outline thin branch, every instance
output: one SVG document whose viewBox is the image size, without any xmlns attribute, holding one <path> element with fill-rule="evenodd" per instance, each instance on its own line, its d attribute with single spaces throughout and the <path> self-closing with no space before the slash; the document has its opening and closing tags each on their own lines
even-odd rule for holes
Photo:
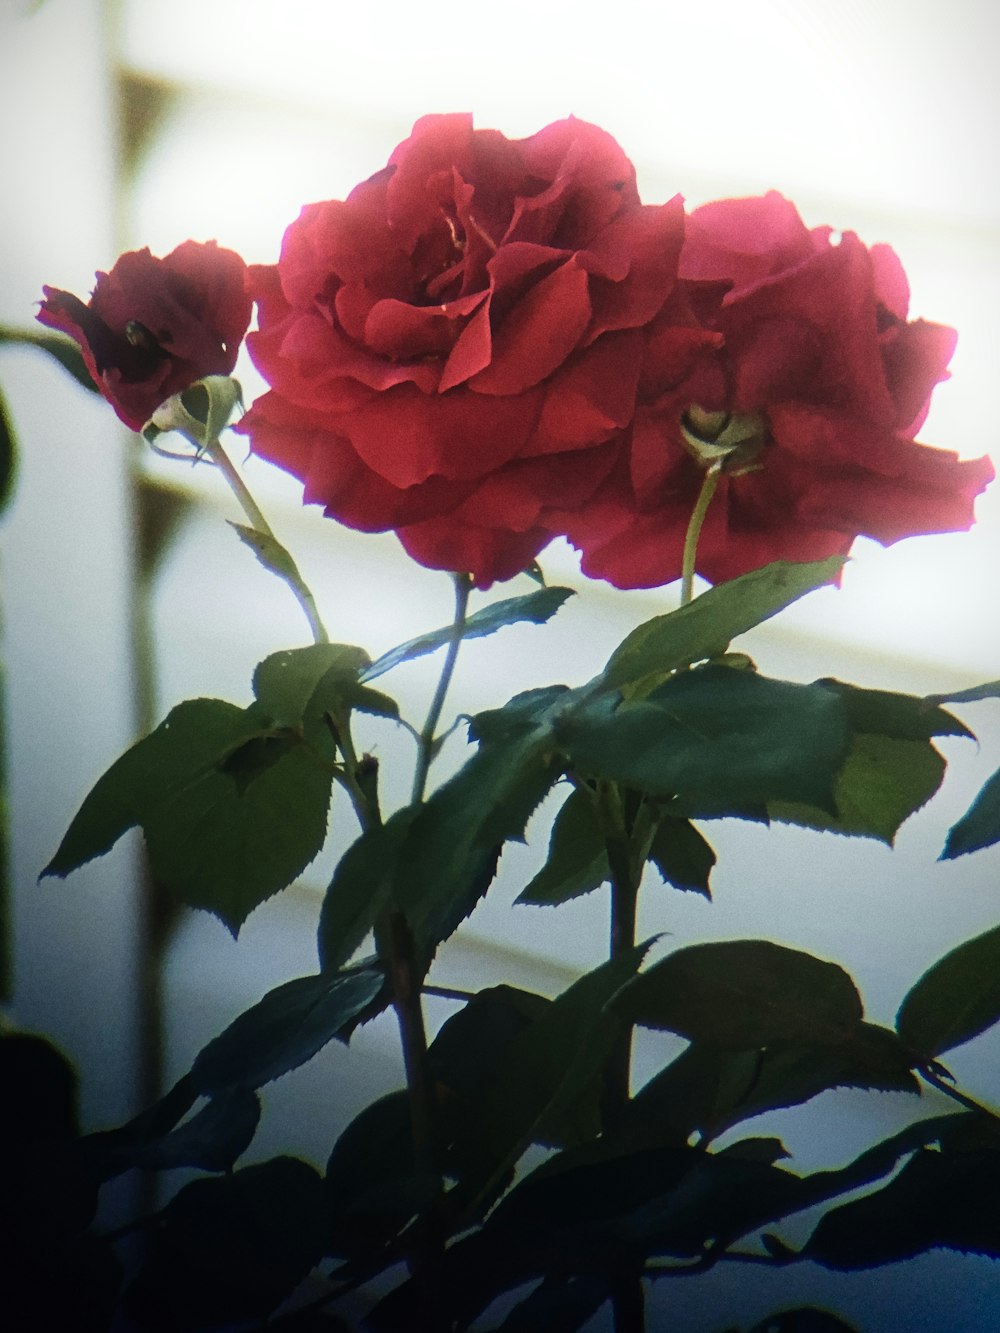
<svg viewBox="0 0 1000 1333">
<path fill-rule="evenodd" d="M 447 693 L 454 671 L 465 625 L 471 582 L 467 575 L 455 573 L 454 577 L 455 595 L 455 609 L 451 635 L 438 684 L 419 738 L 418 756 L 411 798 L 411 802 L 415 804 L 423 799 L 430 766 L 436 749 L 435 735 Z"/>
<path fill-rule="evenodd" d="M 687 606 L 693 599 L 693 581 L 696 565 L 697 545 L 706 514 L 722 473 L 722 460 L 716 460 L 708 467 L 693 511 L 686 530 L 682 559 L 682 577 L 681 606 Z"/>
</svg>

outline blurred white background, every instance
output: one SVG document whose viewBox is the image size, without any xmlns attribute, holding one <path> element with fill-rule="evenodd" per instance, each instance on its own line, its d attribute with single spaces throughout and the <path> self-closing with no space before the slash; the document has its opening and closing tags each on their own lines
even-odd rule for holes
<svg viewBox="0 0 1000 1333">
<path fill-rule="evenodd" d="M 511 0 L 503 6 L 287 0 L 0 0 L 0 243 L 0 322 L 29 326 L 43 282 L 85 294 L 122 249 L 216 238 L 257 262 L 276 259 L 282 231 L 304 202 L 341 196 L 382 164 L 421 113 L 472 109 L 478 123 L 517 137 L 571 112 L 610 129 L 637 165 L 643 198 L 653 203 L 682 192 L 690 203 L 777 187 L 796 201 L 809 224 L 828 223 L 895 246 L 911 279 L 914 313 L 960 329 L 951 383 L 940 387 L 922 438 L 969 455 L 1000 453 L 994 400 L 1000 344 L 1000 176 L 995 169 L 997 17 L 986 0 L 712 4 Z M 144 709 L 155 720 L 182 697 L 211 694 L 246 701 L 253 664 L 269 651 L 306 642 L 297 609 L 225 528 L 234 504 L 210 473 L 142 456 L 109 411 L 29 351 L 3 351 L 0 373 L 23 448 L 16 504 L 4 520 L 2 559 L 14 877 L 15 1021 L 54 1034 L 84 1070 L 84 1112 L 92 1125 L 127 1115 L 137 1093 L 129 1078 L 141 1026 L 136 981 L 144 966 L 134 846 L 60 883 L 34 881 L 88 787 L 128 741 Z M 823 835 L 727 823 L 705 828 L 719 854 L 714 903 L 647 885 L 641 927 L 676 943 L 762 935 L 844 962 L 859 982 L 871 1019 L 889 1023 L 906 988 L 941 952 L 1000 920 L 997 849 L 952 863 L 936 863 L 947 829 L 1000 761 L 999 705 L 980 703 L 963 711 L 983 743 L 944 746 L 954 765 L 941 794 L 903 829 L 895 850 Z M 841 590 L 818 594 L 742 644 L 766 670 L 805 680 L 824 674 L 889 688 L 941 691 L 1000 676 L 1000 487 L 991 489 L 973 533 L 913 539 L 887 551 L 862 541 Z M 986 1330 L 1000 1325 L 1000 1298 L 989 1261 L 935 1254 L 884 1274 L 844 1276 L 801 1268 L 736 1282 L 722 1274 L 670 1286 L 671 1328 L 707 1333 L 805 1299 L 826 1302 L 866 1330 Z M 165 1075 L 182 1073 L 202 1044 L 271 984 L 314 969 L 318 895 L 351 831 L 346 811 L 335 810 L 330 846 L 298 888 L 255 912 L 236 943 L 211 917 L 182 917 L 165 958 Z M 332 636 L 377 651 L 449 619 L 449 580 L 408 565 L 393 539 L 347 533 L 300 506 L 298 485 L 251 460 L 245 474 L 318 592 Z M 478 986 L 502 978 L 553 994 L 602 955 L 607 904 L 601 892 L 557 912 L 508 906 L 545 849 L 551 801 L 533 822 L 529 846 L 505 853 L 501 881 L 435 966 L 439 983 Z M 548 576 L 582 591 L 548 628 L 512 630 L 464 652 L 452 705 L 463 712 L 494 704 L 526 685 L 586 679 L 632 624 L 676 603 L 676 590 L 624 595 L 583 581 L 568 549 L 542 556 Z M 292 1147 L 321 1163 L 340 1124 L 376 1091 L 399 1083 L 391 1024 L 375 1026 L 270 1089 L 259 1152 Z M 837 1093 L 770 1121 L 803 1168 L 837 1163 L 936 1102 Z M 163 486 L 192 501 L 144 596 L 134 580 L 137 517 Z M 1000 1101 L 999 1042 L 990 1035 L 956 1052 L 949 1063 L 973 1096 Z M 435 668 L 423 661 L 387 679 L 413 717 L 425 707 Z M 367 741 L 390 772 L 411 758 L 400 735 L 374 725 Z M 148 617 L 152 654 L 130 647 Z M 239 367 L 249 394 L 257 388 L 251 368 Z"/>
</svg>

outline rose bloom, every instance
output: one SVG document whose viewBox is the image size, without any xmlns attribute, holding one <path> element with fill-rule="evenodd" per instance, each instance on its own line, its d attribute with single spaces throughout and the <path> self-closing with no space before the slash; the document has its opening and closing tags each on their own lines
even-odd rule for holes
<svg viewBox="0 0 1000 1333">
<path fill-rule="evenodd" d="M 249 283 L 259 310 L 259 329 L 247 343 L 271 390 L 255 402 L 239 428 L 250 435 L 253 450 L 304 481 L 305 499 L 351 527 L 369 531 L 396 529 L 408 553 L 427 566 L 471 573 L 480 587 L 521 571 L 553 535 L 541 516 L 545 507 L 585 505 L 602 486 L 617 455 L 616 438 L 632 419 L 644 340 L 674 290 L 684 221 L 680 199 L 656 207 L 640 205 L 633 167 L 610 135 L 572 117 L 515 142 L 492 130 L 474 130 L 467 114 L 424 117 L 382 170 L 342 200 L 308 205 L 287 230 L 277 265 L 251 268 Z"/>
<path fill-rule="evenodd" d="M 945 378 L 957 335 L 951 329 L 921 320 L 907 322 L 909 285 L 896 255 L 884 244 L 867 249 L 853 232 L 838 238 L 827 228 L 807 229 L 791 203 L 775 192 L 760 198 L 720 200 L 690 214 L 680 262 L 681 286 L 700 292 L 706 323 L 721 335 L 719 348 L 703 352 L 690 376 L 680 385 L 647 357 L 634 424 L 622 437 L 614 473 L 598 499 L 584 510 L 545 516 L 583 550 L 583 570 L 621 587 L 658 586 L 680 575 L 685 530 L 712 456 L 723 456 L 727 440 L 738 445 L 727 459 L 699 539 L 697 570 L 715 583 L 778 559 L 805 561 L 847 552 L 858 534 L 888 543 L 910 535 L 965 529 L 973 522 L 973 501 L 994 475 L 988 458 L 961 462 L 956 454 L 915 443 L 934 385 Z M 713 312 L 710 293 L 717 284 L 722 299 Z"/>
<path fill-rule="evenodd" d="M 231 374 L 251 315 L 251 302 L 245 291 L 245 264 L 239 255 L 214 243 L 185 242 L 163 258 L 156 258 L 146 249 L 122 254 L 109 273 L 97 272 L 95 288 L 88 304 L 67 292 L 48 286 L 37 318 L 45 325 L 66 333 L 80 345 L 85 363 L 98 388 L 125 424 L 139 432 L 162 403 L 208 374 Z"/>
</svg>

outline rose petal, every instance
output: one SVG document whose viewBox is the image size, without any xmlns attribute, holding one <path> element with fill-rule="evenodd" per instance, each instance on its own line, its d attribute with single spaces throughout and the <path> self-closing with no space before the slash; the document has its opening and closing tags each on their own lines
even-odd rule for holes
<svg viewBox="0 0 1000 1333">
<path fill-rule="evenodd" d="M 590 321 L 589 276 L 571 259 L 534 285 L 493 332 L 493 355 L 490 365 L 473 377 L 469 386 L 477 393 L 495 395 L 518 394 L 538 384 L 560 366 L 579 343 Z"/>
</svg>

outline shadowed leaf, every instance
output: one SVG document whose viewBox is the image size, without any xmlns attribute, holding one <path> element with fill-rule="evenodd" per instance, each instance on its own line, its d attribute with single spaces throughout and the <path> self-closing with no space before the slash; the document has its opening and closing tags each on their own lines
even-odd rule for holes
<svg viewBox="0 0 1000 1333">
<path fill-rule="evenodd" d="M 941 859 L 950 859 L 994 845 L 1000 840 L 1000 769 L 983 786 L 967 813 L 950 829 Z"/>
<path fill-rule="evenodd" d="M 734 813 L 773 800 L 801 800 L 832 809 L 834 781 L 851 743 L 843 706 L 835 694 L 821 687 L 792 684 L 725 667 L 709 666 L 675 676 L 638 703 L 578 710 L 558 725 L 557 732 L 577 771 L 623 784 L 644 792 L 695 802 L 707 800 Z"/>
<path fill-rule="evenodd" d="M 911 1258 L 927 1250 L 940 1247 L 1000 1257 L 1000 1216 L 995 1203 L 1000 1189 L 1000 1152 L 996 1148 L 964 1151 L 933 1151 L 922 1147 L 884 1188 L 828 1212 L 820 1221 L 802 1252 L 803 1256 L 834 1270 L 866 1269 Z"/>
<path fill-rule="evenodd" d="M 161 1225 L 151 1233 L 148 1260 L 129 1294 L 129 1313 L 137 1328 L 206 1329 L 264 1318 L 287 1297 L 322 1257 L 326 1236 L 325 1198 L 321 1181 L 315 1169 L 294 1157 L 279 1157 L 225 1176 L 197 1180 L 183 1187 L 163 1211 Z"/>
<path fill-rule="evenodd" d="M 954 948 L 930 967 L 908 992 L 897 1013 L 896 1028 L 904 1043 L 924 1056 L 934 1057 L 970 1040 L 1000 1020 L 1000 927 L 996 927 Z"/>
<path fill-rule="evenodd" d="M 283 983 L 238 1017 L 222 1034 L 208 1043 L 195 1060 L 191 1075 L 198 1092 L 212 1096 L 231 1088 L 256 1089 L 309 1060 L 338 1033 L 377 993 L 383 982 L 382 972 L 374 968 L 302 977 Z"/>
<path fill-rule="evenodd" d="M 586 792 L 574 788 L 554 819 L 546 864 L 533 878 L 519 896 L 516 902 L 537 905 L 554 905 L 587 893 L 599 887 L 610 875 L 606 849 L 592 801 Z"/>
<path fill-rule="evenodd" d="M 668 956 L 637 977 L 616 1001 L 616 1011 L 629 1021 L 674 1032 L 696 1042 L 733 1049 L 755 1049 L 780 1041 L 836 1043 L 852 1036 L 862 1021 L 862 1005 L 854 982 L 842 968 L 803 952 L 758 939 L 688 946 Z"/>
</svg>

